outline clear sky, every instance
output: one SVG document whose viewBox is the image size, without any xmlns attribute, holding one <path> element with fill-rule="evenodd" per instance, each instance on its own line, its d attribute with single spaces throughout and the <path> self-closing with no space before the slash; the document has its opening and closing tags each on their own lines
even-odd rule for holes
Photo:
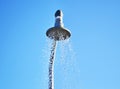
<svg viewBox="0 0 120 89">
<path fill-rule="evenodd" d="M 63 62 L 63 64 L 59 65 L 60 57 L 59 50 L 57 51 L 57 55 L 55 63 L 55 89 L 120 89 L 120 0 L 0 0 L 0 89 L 48 89 L 48 79 L 47 81 L 48 65 L 49 55 L 44 53 L 49 52 L 47 44 L 49 44 L 46 40 L 46 36 L 45 34 L 47 29 L 54 26 L 54 14 L 57 9 L 61 9 L 64 14 L 64 26 L 70 30 L 72 34 L 70 40 L 72 47 L 73 52 L 66 54 L 69 56 L 75 55 L 69 62 L 67 59 L 67 63 Z M 64 65 L 64 69 L 66 66 L 66 70 L 64 70 L 59 66 Z"/>
</svg>

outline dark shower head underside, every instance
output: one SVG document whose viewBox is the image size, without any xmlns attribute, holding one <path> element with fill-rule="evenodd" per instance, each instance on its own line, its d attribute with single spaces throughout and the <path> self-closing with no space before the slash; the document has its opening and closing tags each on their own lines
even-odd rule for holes
<svg viewBox="0 0 120 89">
<path fill-rule="evenodd" d="M 69 31 L 66 29 L 62 27 L 53 27 L 49 29 L 48 30 L 46 33 L 46 34 L 49 38 L 54 40 L 57 41 L 68 39 L 71 35 Z"/>
</svg>

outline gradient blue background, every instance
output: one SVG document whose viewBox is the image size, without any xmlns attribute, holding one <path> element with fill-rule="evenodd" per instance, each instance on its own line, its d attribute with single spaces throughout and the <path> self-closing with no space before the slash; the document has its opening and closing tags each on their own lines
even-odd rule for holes
<svg viewBox="0 0 120 89">
<path fill-rule="evenodd" d="M 47 84 L 47 76 L 48 60 L 43 52 L 47 46 L 45 33 L 48 28 L 54 26 L 54 12 L 58 9 L 62 9 L 64 13 L 64 21 L 65 27 L 69 28 L 72 34 L 71 38 L 72 46 L 76 56 L 76 60 L 77 62 L 73 64 L 78 66 L 74 69 L 80 71 L 75 73 L 69 70 L 68 79 L 68 86 L 70 85 L 71 88 L 64 88 L 67 89 L 120 89 L 120 1 L 118 0 L 0 0 L 0 89 L 47 89 L 48 85 Z M 58 81 L 63 77 L 59 75 L 56 80 L 57 83 L 55 89 L 61 89 L 61 84 L 67 82 L 62 81 Z M 59 70 L 57 66 L 55 70 Z"/>
</svg>

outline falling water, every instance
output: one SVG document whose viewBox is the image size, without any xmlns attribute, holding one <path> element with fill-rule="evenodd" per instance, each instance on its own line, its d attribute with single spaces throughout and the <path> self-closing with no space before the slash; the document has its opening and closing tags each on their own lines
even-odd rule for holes
<svg viewBox="0 0 120 89">
<path fill-rule="evenodd" d="M 55 75 L 55 79 L 56 83 L 55 85 L 56 89 L 73 89 L 71 86 L 73 82 L 75 77 L 72 75 L 76 75 L 74 74 L 77 73 L 77 70 L 75 69 L 77 65 L 76 60 L 75 53 L 72 47 L 71 41 L 69 39 L 67 40 L 58 42 L 56 58 L 55 63 L 55 73 L 54 71 Z M 57 81 L 58 80 L 60 81 Z"/>
<path fill-rule="evenodd" d="M 65 59 L 67 59 L 66 55 L 67 57 L 67 52 L 71 53 L 70 52 L 70 50 L 71 50 L 69 46 L 70 46 L 69 41 L 70 40 L 64 40 L 66 41 L 62 41 L 58 42 L 58 51 L 60 51 L 60 55 L 56 54 L 59 56 L 61 56 L 55 60 L 57 60 L 58 59 L 60 64 L 63 66 L 63 65 L 65 66 L 60 68 L 64 70 L 65 71 L 60 71 L 64 73 L 62 74 L 65 75 L 64 72 L 65 74 L 66 68 L 65 68 L 68 64 L 65 63 L 69 63 L 65 61 L 68 61 Z M 57 42 L 54 40 L 52 40 L 51 48 L 50 51 L 51 49 L 50 53 L 49 66 L 48 70 L 49 68 L 49 87 L 48 85 L 49 89 L 54 89 L 54 69 L 55 55 L 57 46 L 56 48 L 56 46 Z M 69 58 L 69 61 L 70 61 L 71 58 Z M 62 37 L 61 39 L 63 39 Z M 49 43 L 48 44 L 49 46 Z"/>
<path fill-rule="evenodd" d="M 51 51 L 51 53 L 49 63 L 49 89 L 54 89 L 54 64 L 55 54 L 56 46 L 56 42 L 57 41 L 53 40 Z"/>
<path fill-rule="evenodd" d="M 52 50 L 50 51 L 47 50 L 48 53 L 49 51 L 50 57 L 49 61 L 48 59 L 49 63 L 49 69 L 48 67 L 49 75 L 49 82 L 48 80 L 49 84 L 49 89 L 72 89 L 71 86 L 73 85 L 71 85 L 73 81 L 75 81 L 74 77 L 75 78 L 73 75 L 75 75 L 75 73 L 78 73 L 78 70 L 76 70 L 76 66 L 77 66 L 75 53 L 72 47 L 71 41 L 69 39 L 67 40 L 62 41 L 56 42 L 58 43 L 54 42 L 52 39 L 51 48 L 48 50 Z M 47 44 L 50 45 L 50 43 Z M 57 48 L 56 45 L 56 44 L 57 44 Z M 56 49 L 55 48 L 56 46 Z"/>
</svg>

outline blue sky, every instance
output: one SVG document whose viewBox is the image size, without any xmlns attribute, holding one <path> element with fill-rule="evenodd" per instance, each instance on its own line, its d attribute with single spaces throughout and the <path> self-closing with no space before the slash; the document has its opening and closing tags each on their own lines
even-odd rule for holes
<svg viewBox="0 0 120 89">
<path fill-rule="evenodd" d="M 75 54 L 74 59 L 71 59 L 71 61 L 67 61 L 68 64 L 72 62 L 72 64 L 63 67 L 67 67 L 67 72 L 60 68 L 59 62 L 60 58 L 59 49 L 57 52 L 55 67 L 55 80 L 56 84 L 55 85 L 55 89 L 97 89 L 120 89 L 120 1 L 118 0 L 52 0 L 54 1 L 48 0 L 0 0 L 0 89 L 47 89 L 48 85 L 47 86 L 48 80 L 47 82 L 48 65 L 49 55 L 44 53 L 44 51 L 49 53 L 48 44 L 46 40 L 46 36 L 45 34 L 47 29 L 54 26 L 54 14 L 57 9 L 61 9 L 64 14 L 64 26 L 70 29 L 72 35 L 70 39 L 72 46 L 73 52 L 70 53 L 70 56 Z"/>
</svg>

